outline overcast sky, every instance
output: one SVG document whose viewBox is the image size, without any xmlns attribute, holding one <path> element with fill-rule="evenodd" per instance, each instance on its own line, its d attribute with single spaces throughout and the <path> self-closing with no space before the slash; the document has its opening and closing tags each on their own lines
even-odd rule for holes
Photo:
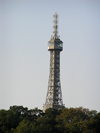
<svg viewBox="0 0 100 133">
<path fill-rule="evenodd" d="M 47 44 L 51 37 L 53 29 L 53 15 L 57 12 L 59 16 L 59 32 L 60 38 L 63 42 L 63 50 L 61 53 L 61 60 L 60 64 L 61 68 L 60 70 L 61 76 L 61 85 L 63 101 L 66 107 L 81 107 L 88 108 L 91 110 L 95 110 L 100 111 L 100 0 L 0 0 L 0 109 L 9 109 L 10 106 L 17 105 L 22 105 L 31 109 L 37 107 L 42 109 L 43 105 L 45 102 L 48 86 L 49 72 L 50 54 L 47 48 Z"/>
</svg>

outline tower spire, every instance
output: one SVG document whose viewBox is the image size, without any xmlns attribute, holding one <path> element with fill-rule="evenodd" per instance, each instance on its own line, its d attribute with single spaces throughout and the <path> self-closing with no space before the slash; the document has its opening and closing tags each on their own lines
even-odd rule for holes
<svg viewBox="0 0 100 133">
<path fill-rule="evenodd" d="M 53 16 L 54 18 L 54 22 L 53 20 L 54 24 L 54 27 L 53 25 L 54 30 L 53 33 L 54 33 L 53 37 L 54 39 L 59 38 L 58 35 L 58 24 L 57 26 L 58 22 L 58 14 L 56 12 Z"/>
</svg>

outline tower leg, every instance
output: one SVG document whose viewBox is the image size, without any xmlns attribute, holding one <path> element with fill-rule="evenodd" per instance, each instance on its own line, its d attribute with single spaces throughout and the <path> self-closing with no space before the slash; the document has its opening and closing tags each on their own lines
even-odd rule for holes
<svg viewBox="0 0 100 133">
<path fill-rule="evenodd" d="M 43 110 L 46 110 L 48 108 L 52 108 L 61 109 L 63 106 L 62 95 L 61 91 L 60 76 L 60 51 L 58 50 L 53 50 L 51 51 L 50 52 L 50 72 L 49 76 L 48 89 L 46 99 L 45 106 L 44 104 Z"/>
</svg>

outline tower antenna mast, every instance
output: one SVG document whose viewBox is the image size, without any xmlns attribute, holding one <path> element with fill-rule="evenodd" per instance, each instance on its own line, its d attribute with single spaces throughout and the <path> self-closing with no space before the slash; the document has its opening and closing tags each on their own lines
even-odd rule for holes
<svg viewBox="0 0 100 133">
<path fill-rule="evenodd" d="M 59 38 L 58 35 L 58 24 L 57 26 L 58 22 L 58 14 L 56 12 L 53 16 L 54 18 L 54 22 L 53 20 L 54 24 L 54 27 L 53 25 L 54 30 L 53 32 L 54 34 L 54 36 L 53 36 L 55 40 L 55 38 Z"/>
</svg>

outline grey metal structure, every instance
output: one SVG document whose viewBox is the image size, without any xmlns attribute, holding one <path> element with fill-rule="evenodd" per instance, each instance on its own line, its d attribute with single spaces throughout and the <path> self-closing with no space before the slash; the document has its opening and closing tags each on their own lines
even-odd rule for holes
<svg viewBox="0 0 100 133">
<path fill-rule="evenodd" d="M 64 105 L 63 106 L 62 94 L 61 90 L 60 77 L 60 53 L 63 49 L 63 42 L 59 39 L 58 32 L 58 24 L 57 26 L 58 20 L 58 14 L 56 13 L 53 15 L 54 19 L 54 32 L 53 30 L 54 35 L 52 36 L 51 37 L 50 41 L 48 43 L 48 51 L 50 51 L 50 72 L 49 76 L 48 89 L 45 103 L 43 107 L 43 111 L 44 113 L 47 108 L 52 108 L 61 109 Z"/>
</svg>

